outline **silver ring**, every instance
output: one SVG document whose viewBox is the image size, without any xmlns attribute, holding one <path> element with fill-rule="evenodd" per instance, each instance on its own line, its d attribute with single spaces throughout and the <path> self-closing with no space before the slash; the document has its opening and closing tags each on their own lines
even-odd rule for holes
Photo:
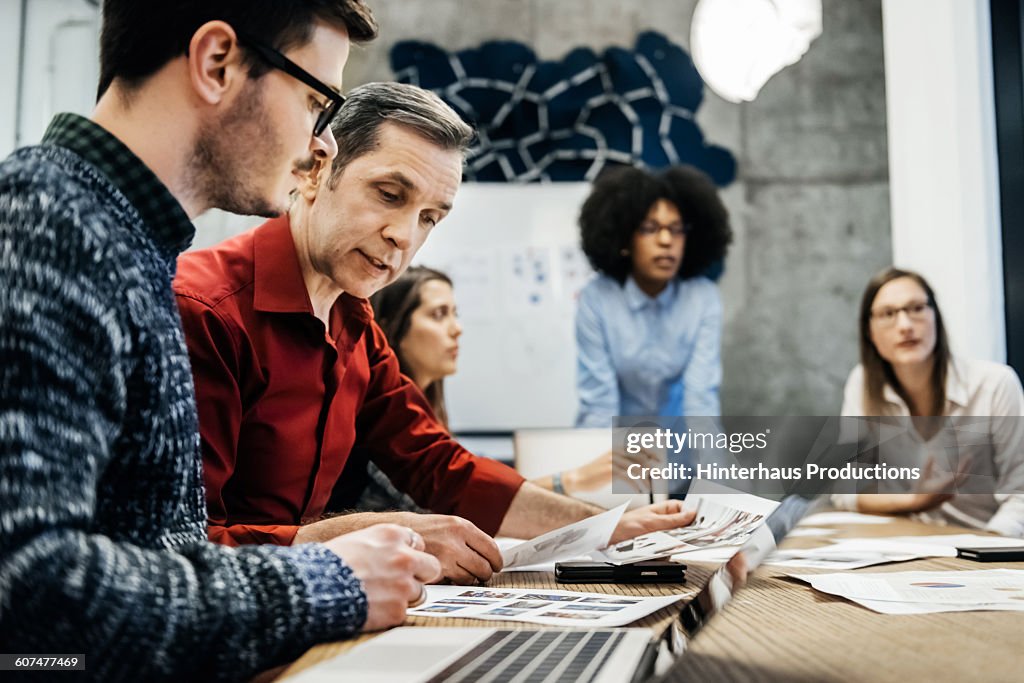
<svg viewBox="0 0 1024 683">
<path fill-rule="evenodd" d="M 415 547 L 417 538 L 417 534 L 412 528 L 406 527 L 407 531 L 409 535 L 409 543 L 410 547 Z"/>
<path fill-rule="evenodd" d="M 419 597 L 413 602 L 409 603 L 409 607 L 412 608 L 418 607 L 426 602 L 427 596 L 425 585 L 421 585 L 421 589 Z"/>
</svg>

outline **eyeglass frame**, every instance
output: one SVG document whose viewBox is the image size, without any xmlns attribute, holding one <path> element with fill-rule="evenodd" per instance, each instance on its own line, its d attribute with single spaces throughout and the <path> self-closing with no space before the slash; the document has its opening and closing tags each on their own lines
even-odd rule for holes
<svg viewBox="0 0 1024 683">
<path fill-rule="evenodd" d="M 645 237 L 657 236 L 662 230 L 668 230 L 670 234 L 673 238 L 687 236 L 692 230 L 692 224 L 684 222 L 668 225 L 646 220 L 636 228 L 636 234 Z"/>
<path fill-rule="evenodd" d="M 900 307 L 887 307 L 878 312 L 870 311 L 870 320 L 883 328 L 891 328 L 897 323 L 900 313 L 905 313 L 911 321 L 920 322 L 926 319 L 925 312 L 929 310 L 934 311 L 934 302 L 930 301 L 916 301 Z"/>
<path fill-rule="evenodd" d="M 321 81 L 285 56 L 279 51 L 242 32 L 236 31 L 236 35 L 240 44 L 252 50 L 262 59 L 273 68 L 280 70 L 321 94 L 329 98 L 331 103 L 321 111 L 314 125 L 313 132 L 313 137 L 319 137 L 334 118 L 346 101 L 346 97 Z"/>
</svg>

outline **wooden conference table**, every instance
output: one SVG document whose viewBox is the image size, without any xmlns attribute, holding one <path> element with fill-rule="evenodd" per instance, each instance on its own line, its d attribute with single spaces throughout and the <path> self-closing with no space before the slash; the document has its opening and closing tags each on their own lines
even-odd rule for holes
<svg viewBox="0 0 1024 683">
<path fill-rule="evenodd" d="M 686 656 L 674 668 L 667 681 L 843 681 L 1024 681 L 1024 612 L 969 612 L 898 616 L 878 614 L 844 599 L 813 591 L 808 585 L 786 578 L 782 571 L 763 566 L 751 577 L 746 588 L 693 641 Z M 511 573 L 495 575 L 488 587 L 556 588 L 622 595 L 694 594 L 717 566 L 705 563 L 688 563 L 686 585 L 585 585 L 557 584 L 549 573 Z M 835 527 L 840 531 L 829 538 L 922 535 L 970 532 L 956 527 L 935 527 L 903 519 L 884 524 Z M 858 572 L 923 571 L 1004 568 L 1024 569 L 1024 563 L 977 563 L 951 558 L 933 558 L 865 568 Z M 258 679 L 286 681 L 288 677 L 375 636 L 365 635 L 355 639 L 315 646 L 290 666 L 267 673 Z M 514 622 L 484 622 L 477 620 L 409 617 L 406 626 L 497 626 L 518 629 L 535 629 L 541 626 Z M 678 603 L 631 625 L 646 626 L 659 635 L 678 613 Z M 809 547 L 822 544 L 821 539 L 804 537 L 786 540 L 782 547 Z"/>
</svg>

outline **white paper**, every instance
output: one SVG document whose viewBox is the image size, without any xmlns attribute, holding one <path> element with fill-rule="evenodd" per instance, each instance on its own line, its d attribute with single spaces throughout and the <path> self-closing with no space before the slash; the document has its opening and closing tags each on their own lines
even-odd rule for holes
<svg viewBox="0 0 1024 683">
<path fill-rule="evenodd" d="M 929 557 L 955 556 L 955 551 L 939 545 L 911 544 L 900 539 L 888 538 L 842 539 L 829 545 L 806 549 L 788 549 L 778 550 L 766 560 L 766 564 L 783 567 L 797 567 L 827 569 L 853 569 L 894 562 L 900 562 Z"/>
<path fill-rule="evenodd" d="M 880 524 L 891 523 L 894 519 L 893 517 L 865 514 L 854 512 L 832 511 L 817 513 L 809 516 L 801 521 L 800 526 L 837 525 Z"/>
<path fill-rule="evenodd" d="M 613 509 L 552 531 L 502 551 L 505 569 L 511 569 L 521 566 L 531 565 L 575 557 L 607 546 L 610 539 L 628 504 L 623 504 Z"/>
<path fill-rule="evenodd" d="M 720 546 L 716 547 L 700 548 L 672 555 L 670 559 L 676 562 L 696 562 L 723 563 L 729 560 L 737 551 L 736 546 Z"/>
<path fill-rule="evenodd" d="M 833 529 L 810 527 L 798 527 L 793 529 L 787 534 L 787 538 L 806 537 L 818 537 L 834 535 L 837 531 Z"/>
<path fill-rule="evenodd" d="M 994 569 L 988 570 L 838 574 L 792 575 L 797 579 L 807 582 L 817 590 L 849 599 L 873 610 L 889 614 L 907 614 L 952 611 L 982 611 L 987 610 L 1024 611 L 1024 570 Z"/>
<path fill-rule="evenodd" d="M 942 555 L 956 557 L 956 548 L 961 547 L 1019 547 L 1024 546 L 1024 539 L 1010 537 L 973 534 L 962 534 L 944 535 L 892 537 L 887 538 L 888 541 L 902 543 L 909 545 L 917 545 L 938 546 L 948 550 Z"/>
<path fill-rule="evenodd" d="M 555 569 L 555 560 L 526 565 L 518 565 L 512 568 L 505 568 L 501 571 L 516 572 L 545 572 L 554 573 Z M 500 552 L 504 553 L 507 550 L 525 542 L 525 539 L 518 539 L 507 537 L 497 537 L 494 541 L 498 546 Z M 559 558 L 558 561 L 593 561 L 589 554 L 582 554 L 572 558 Z"/>
<path fill-rule="evenodd" d="M 542 589 L 521 589 L 431 585 L 426 587 L 427 600 L 423 605 L 407 610 L 409 616 L 465 618 L 525 622 L 564 627 L 590 628 L 623 626 L 689 596 L 677 595 L 652 597 L 630 596 Z"/>
<path fill-rule="evenodd" d="M 809 549 L 790 549 L 778 551 L 766 562 L 774 566 L 831 569 L 853 569 L 892 562 L 899 562 L 929 557 L 957 557 L 957 547 L 1013 547 L 1024 546 L 1024 539 L 972 534 L 911 536 L 875 538 L 853 538 L 840 540 L 830 545 Z"/>
<path fill-rule="evenodd" d="M 878 553 L 861 553 L 854 555 L 830 554 L 808 554 L 795 551 L 782 550 L 775 553 L 765 560 L 765 564 L 777 567 L 798 568 L 809 568 L 835 570 L 848 570 L 889 563 L 906 561 L 919 558 L 914 555 L 901 556 Z"/>
</svg>

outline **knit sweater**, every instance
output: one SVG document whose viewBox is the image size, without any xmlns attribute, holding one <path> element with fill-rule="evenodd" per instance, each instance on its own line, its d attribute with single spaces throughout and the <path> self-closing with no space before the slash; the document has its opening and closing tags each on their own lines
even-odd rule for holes
<svg viewBox="0 0 1024 683">
<path fill-rule="evenodd" d="M 19 150 L 0 165 L 0 642 L 5 653 L 85 653 L 86 678 L 102 680 L 235 680 L 297 657 L 313 643 L 351 635 L 366 620 L 366 596 L 350 568 L 320 544 L 231 548 L 206 542 L 206 517 L 192 376 L 171 286 L 177 255 L 193 236 L 157 230 L 97 166 L 64 146 L 46 144 Z"/>
</svg>

